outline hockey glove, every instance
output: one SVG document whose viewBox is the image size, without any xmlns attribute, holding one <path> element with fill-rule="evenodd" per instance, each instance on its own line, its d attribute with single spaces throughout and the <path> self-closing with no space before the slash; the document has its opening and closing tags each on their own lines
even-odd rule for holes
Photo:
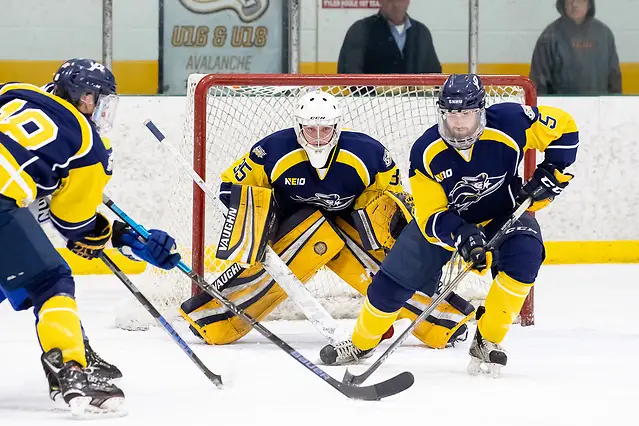
<svg viewBox="0 0 639 426">
<path fill-rule="evenodd" d="M 546 207 L 550 204 L 556 196 L 560 194 L 568 186 L 569 182 L 574 176 L 568 173 L 564 173 L 551 163 L 542 163 L 537 166 L 537 167 L 531 179 L 523 186 L 522 191 L 521 198 L 525 199 L 531 195 L 533 199 L 533 204 L 529 207 L 528 211 L 537 211 Z"/>
<path fill-rule="evenodd" d="M 455 246 L 463 260 L 472 265 L 472 270 L 478 274 L 483 275 L 490 270 L 492 263 L 492 253 L 486 247 L 487 243 L 483 228 L 474 224 L 465 224 L 458 228 L 454 236 Z"/>
<path fill-rule="evenodd" d="M 406 225 L 413 219 L 414 207 L 414 203 L 411 195 L 405 192 L 399 193 L 384 191 L 380 196 L 370 202 L 362 209 L 354 210 L 351 214 L 355 227 L 361 238 L 363 247 L 367 250 L 376 250 L 381 248 L 390 249 Z"/>
<path fill-rule="evenodd" d="M 124 223 L 114 220 L 112 245 L 117 248 L 126 256 L 135 260 L 142 260 L 162 269 L 169 270 L 175 267 L 181 259 L 180 253 L 171 253 L 176 247 L 174 239 L 164 231 L 155 229 L 149 230 L 149 237 L 145 242 L 136 231 Z"/>
<path fill-rule="evenodd" d="M 69 240 L 67 243 L 67 247 L 70 251 L 79 256 L 86 259 L 92 259 L 97 257 L 103 252 L 104 248 L 111 238 L 112 234 L 112 227 L 106 217 L 99 213 L 96 213 L 95 226 L 93 231 L 78 240 Z"/>
</svg>

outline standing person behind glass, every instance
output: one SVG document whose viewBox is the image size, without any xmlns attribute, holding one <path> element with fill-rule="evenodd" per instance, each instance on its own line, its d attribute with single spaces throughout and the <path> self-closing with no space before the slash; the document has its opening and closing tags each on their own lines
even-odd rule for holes
<svg viewBox="0 0 639 426">
<path fill-rule="evenodd" d="M 609 27 L 595 18 L 595 0 L 557 0 L 556 5 L 557 9 L 562 16 L 547 27 L 542 33 L 538 40 L 533 53 L 530 76 L 536 85 L 539 94 L 590 94 L 621 93 L 621 75 L 614 37 Z"/>
<path fill-rule="evenodd" d="M 338 63 L 338 73 L 380 74 L 393 73 L 441 73 L 442 69 L 434 48 L 431 33 L 425 25 L 407 15 L 407 10 L 411 0 L 379 0 L 380 8 L 379 13 L 357 21 L 349 28 L 340 51 Z"/>
</svg>

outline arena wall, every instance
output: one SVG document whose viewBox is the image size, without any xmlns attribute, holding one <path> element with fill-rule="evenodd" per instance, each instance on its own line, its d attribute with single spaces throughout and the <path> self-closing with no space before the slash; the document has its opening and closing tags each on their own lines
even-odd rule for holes
<svg viewBox="0 0 639 426">
<path fill-rule="evenodd" d="M 7 40 L 0 54 L 0 81 L 24 81 L 36 84 L 46 84 L 62 61 L 74 57 L 102 58 L 101 44 L 102 40 L 101 0 L 2 0 L 2 17 L 9 17 L 0 22 L 0 39 Z M 492 0 L 480 2 L 479 29 L 479 73 L 484 74 L 528 74 L 534 46 L 543 29 L 559 16 L 555 8 L 555 0 Z M 121 94 L 156 94 L 158 83 L 159 33 L 159 0 L 113 0 L 114 48 L 114 68 Z M 324 0 L 302 0 L 301 5 L 300 39 L 301 73 L 335 73 L 339 51 L 346 31 L 357 20 L 375 13 L 376 9 L 335 9 L 322 7 Z M 408 11 L 412 17 L 424 23 L 431 30 L 435 47 L 445 73 L 467 71 L 468 45 L 468 0 L 413 0 Z M 634 47 L 639 32 L 635 18 L 639 15 L 639 2 L 632 0 L 597 1 L 596 17 L 610 27 L 614 35 L 622 69 L 624 94 L 639 94 L 639 50 Z M 272 0 L 269 7 L 278 7 L 279 3 Z M 202 51 L 215 52 L 214 47 Z"/>
</svg>

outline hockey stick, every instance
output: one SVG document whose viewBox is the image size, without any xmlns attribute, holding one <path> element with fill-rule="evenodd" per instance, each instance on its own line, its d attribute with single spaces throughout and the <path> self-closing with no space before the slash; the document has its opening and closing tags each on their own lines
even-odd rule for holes
<svg viewBox="0 0 639 426">
<path fill-rule="evenodd" d="M 325 338 L 333 345 L 348 340 L 350 334 L 340 327 L 337 322 L 313 296 L 300 280 L 296 277 L 284 262 L 271 247 L 267 245 L 265 251 L 265 257 L 262 263 L 264 268 L 268 273 L 297 305 L 308 319 Z M 193 169 L 172 145 L 163 143 L 165 136 L 155 125 L 151 120 L 146 120 L 144 124 L 160 143 L 168 149 L 184 170 L 211 200 L 221 203 L 215 193 Z"/>
<path fill-rule="evenodd" d="M 442 288 L 442 290 L 410 325 L 387 349 L 382 355 L 361 374 L 355 375 L 349 372 L 347 368 L 342 382 L 357 385 L 361 384 L 377 370 L 381 365 L 406 339 L 410 333 L 414 330 L 418 323 L 432 313 L 435 309 L 456 287 L 461 281 L 472 269 L 472 265 L 469 264 Z M 487 248 L 493 248 L 506 232 L 524 213 L 532 203 L 532 197 L 529 197 L 518 207 L 487 244 Z"/>
<path fill-rule="evenodd" d="M 387 380 L 371 386 L 359 387 L 343 383 L 332 377 L 306 358 L 285 342 L 247 314 L 246 312 L 230 301 L 214 287 L 182 261 L 176 266 L 201 288 L 234 314 L 242 318 L 261 334 L 310 371 L 348 398 L 362 400 L 378 400 L 401 392 L 409 388 L 414 382 L 414 376 L 409 372 L 404 372 Z M 104 194 L 103 203 L 144 238 L 148 237 L 149 233 L 143 226 L 138 224 L 117 206 L 117 205 Z"/>
<path fill-rule="evenodd" d="M 206 366 L 179 335 L 171 325 L 159 312 L 115 263 L 103 252 L 100 256 L 101 259 L 106 265 L 121 281 L 131 292 L 145 309 L 157 320 L 178 345 L 189 357 L 193 362 L 204 374 L 212 382 L 220 389 L 223 388 L 222 377 L 209 370 Z"/>
</svg>

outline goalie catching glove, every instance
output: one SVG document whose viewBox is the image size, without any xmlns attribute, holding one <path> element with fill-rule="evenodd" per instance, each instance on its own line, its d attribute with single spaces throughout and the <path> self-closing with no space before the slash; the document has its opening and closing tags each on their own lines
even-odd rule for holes
<svg viewBox="0 0 639 426">
<path fill-rule="evenodd" d="M 548 206 L 554 199 L 558 195 L 568 186 L 569 182 L 575 176 L 568 173 L 564 173 L 551 163 L 542 162 L 537 167 L 531 179 L 523 186 L 521 196 L 522 200 L 530 196 L 533 198 L 533 204 L 529 207 L 528 211 L 538 211 Z"/>
<path fill-rule="evenodd" d="M 471 264 L 473 271 L 483 276 L 492 267 L 492 253 L 486 247 L 487 243 L 483 228 L 474 224 L 464 224 L 458 228 L 454 236 L 455 246 L 463 260 L 467 263 Z"/>
<path fill-rule="evenodd" d="M 162 230 L 153 229 L 149 230 L 149 235 L 146 241 L 134 230 L 126 224 L 118 221 L 114 221 L 112 242 L 113 246 L 119 249 L 121 253 L 130 258 L 137 261 L 141 260 L 162 269 L 169 270 L 175 267 L 181 259 L 180 253 L 172 253 L 176 248 L 175 239 Z"/>
<path fill-rule="evenodd" d="M 406 192 L 398 193 L 384 191 L 382 195 L 373 200 L 363 208 L 353 211 L 352 216 L 355 226 L 361 238 L 363 247 L 367 250 L 376 250 L 382 248 L 390 249 L 394 244 L 396 239 L 404 228 L 413 218 L 414 206 L 412 196 Z"/>
</svg>

